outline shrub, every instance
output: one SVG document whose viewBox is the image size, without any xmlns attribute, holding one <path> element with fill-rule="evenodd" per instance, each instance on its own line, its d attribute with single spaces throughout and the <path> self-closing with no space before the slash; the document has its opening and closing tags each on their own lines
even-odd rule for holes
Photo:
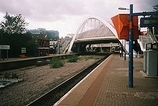
<svg viewBox="0 0 158 106">
<path fill-rule="evenodd" d="M 53 68 L 58 68 L 63 66 L 64 64 L 64 63 L 61 58 L 57 57 L 56 57 L 52 58 L 52 59 L 50 63 L 50 67 Z"/>
<path fill-rule="evenodd" d="M 78 60 L 78 56 L 76 55 L 72 55 L 72 56 L 68 58 L 68 62 L 76 62 Z"/>
</svg>

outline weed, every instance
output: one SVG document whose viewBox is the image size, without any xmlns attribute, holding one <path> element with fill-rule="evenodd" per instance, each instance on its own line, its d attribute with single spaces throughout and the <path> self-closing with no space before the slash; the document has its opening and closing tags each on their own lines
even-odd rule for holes
<svg viewBox="0 0 158 106">
<path fill-rule="evenodd" d="M 53 68 L 58 68 L 63 66 L 64 65 L 64 61 L 59 57 L 56 57 L 52 58 L 52 59 L 50 63 L 50 67 Z"/>
<path fill-rule="evenodd" d="M 76 55 L 72 55 L 72 56 L 68 58 L 68 62 L 77 62 L 78 58 L 78 56 Z"/>
</svg>

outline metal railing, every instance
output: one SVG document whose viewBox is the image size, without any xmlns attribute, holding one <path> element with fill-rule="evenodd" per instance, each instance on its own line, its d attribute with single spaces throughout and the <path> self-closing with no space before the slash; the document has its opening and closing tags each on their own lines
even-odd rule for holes
<svg viewBox="0 0 158 106">
<path fill-rule="evenodd" d="M 154 44 L 152 43 L 157 43 L 158 41 L 155 35 L 153 34 L 152 33 L 152 32 L 148 30 L 147 35 L 139 35 L 139 37 L 138 41 L 140 45 L 142 51 L 146 51 L 146 44 L 150 43 Z"/>
</svg>

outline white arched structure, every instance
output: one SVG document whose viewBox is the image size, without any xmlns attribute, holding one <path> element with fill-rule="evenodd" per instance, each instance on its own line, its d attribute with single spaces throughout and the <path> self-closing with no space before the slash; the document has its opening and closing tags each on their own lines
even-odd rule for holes
<svg viewBox="0 0 158 106">
<path fill-rule="evenodd" d="M 106 21 L 103 19 L 99 17 L 95 17 L 97 16 L 93 17 L 89 17 L 84 20 L 82 24 L 81 22 L 81 24 L 76 32 L 76 33 L 73 37 L 70 43 L 69 50 L 68 48 L 68 53 L 72 52 L 71 51 L 71 49 L 76 38 L 78 38 L 79 33 L 81 29 L 82 28 L 83 28 L 88 21 L 89 20 L 94 19 L 92 20 L 97 20 L 103 24 L 105 26 L 109 28 L 111 32 L 115 35 L 116 38 L 118 38 L 117 33 L 114 27 Z"/>
</svg>

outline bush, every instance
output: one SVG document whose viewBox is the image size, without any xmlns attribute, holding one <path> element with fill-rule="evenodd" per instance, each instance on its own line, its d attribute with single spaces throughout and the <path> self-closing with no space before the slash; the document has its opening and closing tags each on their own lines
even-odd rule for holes
<svg viewBox="0 0 158 106">
<path fill-rule="evenodd" d="M 53 68 L 58 68 L 63 66 L 64 64 L 64 63 L 61 58 L 57 57 L 56 57 L 52 58 L 52 59 L 50 63 L 50 67 Z"/>
<path fill-rule="evenodd" d="M 72 55 L 72 56 L 68 58 L 68 62 L 76 62 L 78 60 L 78 56 L 76 55 Z"/>
</svg>

